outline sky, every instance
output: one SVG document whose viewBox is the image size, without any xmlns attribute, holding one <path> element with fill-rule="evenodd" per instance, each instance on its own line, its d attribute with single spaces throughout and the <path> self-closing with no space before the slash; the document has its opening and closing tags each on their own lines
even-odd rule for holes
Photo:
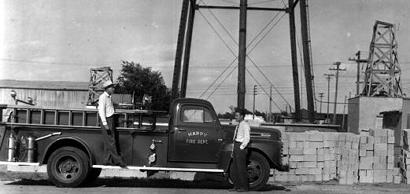
<svg viewBox="0 0 410 194">
<path fill-rule="evenodd" d="M 2 0 L 0 6 L 0 79 L 32 80 L 75 81 L 87 82 L 89 78 L 89 68 L 109 66 L 114 70 L 114 80 L 118 77 L 122 60 L 133 61 L 162 73 L 167 86 L 171 87 L 176 45 L 182 0 L 40 0 L 31 1 L 15 0 Z M 327 99 L 327 82 L 323 74 L 332 73 L 329 69 L 335 61 L 343 62 L 346 71 L 340 73 L 338 102 L 344 101 L 345 96 L 355 96 L 356 64 L 348 60 L 360 49 L 363 57 L 367 58 L 374 24 L 376 20 L 397 24 L 398 56 L 402 71 L 402 86 L 408 94 L 410 57 L 407 53 L 410 49 L 410 11 L 410 0 L 309 0 L 309 18 L 315 88 L 316 97 L 322 91 Z M 236 62 L 238 35 L 239 15 L 237 10 L 211 10 L 201 9 L 196 12 L 189 73 L 187 96 L 207 99 L 213 103 L 217 112 L 229 111 L 229 105 L 236 105 L 237 60 Z M 248 11 L 248 25 L 247 36 L 248 52 L 246 81 L 247 87 L 246 108 L 252 109 L 254 85 L 258 85 L 255 100 L 256 110 L 269 111 L 269 91 L 272 85 L 273 111 L 282 111 L 287 109 L 287 104 L 294 106 L 290 56 L 289 24 L 288 15 L 278 12 Z M 276 0 L 248 0 L 249 6 L 268 7 L 285 7 L 288 1 Z M 238 5 L 240 0 L 197 0 L 202 5 Z M 302 67 L 300 71 L 302 107 L 306 108 L 306 93 Z M 298 45 L 301 49 L 299 8 L 296 12 L 297 21 Z M 330 99 L 334 98 L 334 78 L 331 82 Z M 343 112 L 343 106 L 339 105 L 338 112 Z M 299 51 L 298 55 L 299 61 L 302 55 Z M 322 111 L 326 110 L 324 103 Z"/>
</svg>

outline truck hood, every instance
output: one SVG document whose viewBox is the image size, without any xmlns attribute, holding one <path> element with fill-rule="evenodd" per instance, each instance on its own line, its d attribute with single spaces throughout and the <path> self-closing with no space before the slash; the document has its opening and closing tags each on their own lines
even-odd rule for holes
<svg viewBox="0 0 410 194">
<path fill-rule="evenodd" d="M 260 138 L 267 138 L 275 140 L 281 140 L 281 131 L 278 129 L 270 127 L 251 127 L 251 139 Z M 234 131 L 235 131 L 236 125 L 222 125 L 222 126 L 224 133 L 224 139 L 233 139 Z"/>
</svg>

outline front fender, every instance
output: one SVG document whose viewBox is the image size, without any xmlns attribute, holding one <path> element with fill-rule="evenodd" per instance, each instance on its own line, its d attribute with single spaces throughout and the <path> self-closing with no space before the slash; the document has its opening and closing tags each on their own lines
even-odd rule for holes
<svg viewBox="0 0 410 194">
<path fill-rule="evenodd" d="M 254 150 L 259 152 L 265 156 L 268 160 L 270 164 L 270 167 L 273 168 L 278 169 L 278 170 L 283 168 L 282 163 L 282 149 L 283 143 L 280 141 L 268 140 L 270 139 L 265 140 L 259 139 L 261 140 L 255 140 L 250 143 L 249 147 L 250 151 Z"/>
</svg>

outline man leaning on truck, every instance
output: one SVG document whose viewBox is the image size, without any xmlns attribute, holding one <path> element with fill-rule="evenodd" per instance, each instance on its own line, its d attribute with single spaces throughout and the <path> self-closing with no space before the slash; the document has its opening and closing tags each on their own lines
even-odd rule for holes
<svg viewBox="0 0 410 194">
<path fill-rule="evenodd" d="M 124 168 L 126 167 L 126 165 L 118 151 L 118 144 L 116 134 L 115 125 L 116 121 L 114 112 L 114 108 L 111 96 L 114 92 L 114 85 L 112 81 L 109 80 L 103 83 L 104 93 L 99 96 L 98 108 L 98 112 L 101 120 L 102 125 L 101 125 L 104 144 L 104 165 L 118 165 Z"/>
<path fill-rule="evenodd" d="M 238 123 L 233 138 L 234 143 L 233 156 L 233 172 L 234 176 L 232 177 L 234 185 L 234 188 L 229 191 L 245 192 L 249 190 L 248 176 L 247 169 L 247 157 L 248 151 L 247 147 L 250 140 L 250 126 L 248 122 L 244 121 L 245 114 L 245 110 L 237 110 L 235 113 L 235 117 Z"/>
</svg>

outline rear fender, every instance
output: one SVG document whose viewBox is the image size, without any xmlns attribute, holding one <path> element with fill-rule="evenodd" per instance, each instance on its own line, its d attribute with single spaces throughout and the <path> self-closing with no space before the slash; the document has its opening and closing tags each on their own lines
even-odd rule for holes
<svg viewBox="0 0 410 194">
<path fill-rule="evenodd" d="M 66 146 L 71 146 L 76 147 L 82 150 L 86 153 L 90 160 L 90 164 L 94 164 L 95 160 L 89 148 L 89 147 L 84 141 L 77 137 L 60 137 L 52 142 L 46 147 L 45 152 L 45 153 L 40 161 L 40 164 L 46 164 L 48 159 L 53 152 L 57 149 Z"/>
</svg>

